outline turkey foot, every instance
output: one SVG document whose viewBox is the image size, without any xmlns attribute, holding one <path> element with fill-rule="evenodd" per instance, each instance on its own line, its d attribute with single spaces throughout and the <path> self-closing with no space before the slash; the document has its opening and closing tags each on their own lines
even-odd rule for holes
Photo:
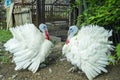
<svg viewBox="0 0 120 80">
<path fill-rule="evenodd" d="M 42 63 L 40 66 L 40 68 L 43 68 L 47 66 L 46 64 Z"/>
<path fill-rule="evenodd" d="M 77 66 L 74 66 L 67 71 L 68 72 L 76 72 L 78 70 Z"/>
<path fill-rule="evenodd" d="M 61 58 L 60 61 L 65 61 L 67 59 L 65 58 Z"/>
<path fill-rule="evenodd" d="M 81 70 L 78 71 L 79 74 L 83 73 L 85 73 Z"/>
</svg>

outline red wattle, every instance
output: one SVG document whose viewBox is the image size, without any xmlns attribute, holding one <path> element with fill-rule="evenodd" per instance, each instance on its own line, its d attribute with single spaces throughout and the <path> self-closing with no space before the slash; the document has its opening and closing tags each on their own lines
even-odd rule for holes
<svg viewBox="0 0 120 80">
<path fill-rule="evenodd" d="M 70 42 L 67 38 L 66 43 L 67 44 Z"/>
<path fill-rule="evenodd" d="M 45 31 L 45 38 L 49 40 L 50 38 L 48 32 L 49 31 Z"/>
</svg>

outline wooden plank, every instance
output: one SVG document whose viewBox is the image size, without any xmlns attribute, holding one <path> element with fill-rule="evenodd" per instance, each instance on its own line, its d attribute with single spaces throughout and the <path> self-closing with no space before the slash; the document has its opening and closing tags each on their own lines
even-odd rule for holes
<svg viewBox="0 0 120 80">
<path fill-rule="evenodd" d="M 23 13 L 22 16 L 22 22 L 23 20 L 22 24 L 28 23 L 32 23 L 31 11 L 30 13 L 30 11 L 27 13 Z"/>
<path fill-rule="evenodd" d="M 9 7 L 6 8 L 7 16 L 7 28 L 9 28 L 13 26 L 13 24 L 12 14 L 14 3 L 11 3 Z"/>
<path fill-rule="evenodd" d="M 21 9 L 17 8 L 14 10 L 15 22 L 15 24 L 18 25 L 22 25 L 26 23 L 32 23 L 32 17 L 31 12 L 29 8 L 19 8 Z"/>
</svg>

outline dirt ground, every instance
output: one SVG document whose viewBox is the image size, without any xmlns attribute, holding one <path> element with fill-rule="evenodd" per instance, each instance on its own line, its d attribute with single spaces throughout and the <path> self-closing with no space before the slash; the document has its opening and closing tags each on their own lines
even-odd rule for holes
<svg viewBox="0 0 120 80">
<path fill-rule="evenodd" d="M 39 70 L 35 73 L 34 74 L 30 71 L 26 70 L 15 71 L 14 68 L 15 68 L 15 64 L 13 63 L 8 64 L 0 63 L 0 80 L 88 80 L 84 73 L 72 72 L 74 73 L 70 72 L 71 73 L 66 72 L 73 66 L 70 63 L 65 60 L 66 61 L 60 61 L 60 60 L 62 57 L 61 50 L 64 43 L 62 42 L 60 42 L 56 44 L 53 50 L 53 51 L 49 57 L 46 62 L 47 66 L 43 68 L 39 68 Z M 94 80 L 120 80 L 120 64 L 113 66 L 112 65 L 107 67 L 108 73 L 103 73 L 95 78 Z"/>
<path fill-rule="evenodd" d="M 14 68 L 15 68 L 15 64 L 11 62 L 12 63 L 5 64 L 0 62 L 0 80 L 88 80 L 85 74 L 84 73 L 72 72 L 68 73 L 67 71 L 73 66 L 70 63 L 65 60 L 66 61 L 60 61 L 61 57 L 62 59 L 62 54 L 61 50 L 63 45 L 64 45 L 64 42 L 59 42 L 55 44 L 53 51 L 50 55 L 48 59 L 47 59 L 45 63 L 47 64 L 47 66 L 43 68 L 39 68 L 39 70 L 35 73 L 34 74 L 30 71 L 26 70 L 15 71 Z M 120 80 L 120 64 L 114 66 L 112 65 L 106 67 L 108 71 L 108 73 L 103 73 L 95 78 L 94 80 Z M 50 33 L 53 34 L 58 33 L 56 32 L 54 33 Z M 2 49 L 2 46 L 1 47 Z"/>
</svg>

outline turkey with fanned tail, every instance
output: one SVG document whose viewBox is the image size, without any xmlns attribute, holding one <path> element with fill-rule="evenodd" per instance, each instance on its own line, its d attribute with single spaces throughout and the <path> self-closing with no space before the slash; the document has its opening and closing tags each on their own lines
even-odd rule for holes
<svg viewBox="0 0 120 80">
<path fill-rule="evenodd" d="M 39 28 L 38 30 L 34 24 L 26 24 L 19 26 L 18 26 L 14 28 L 10 28 L 11 34 L 12 32 L 13 37 L 4 44 L 5 49 L 11 53 L 12 55 L 13 53 L 13 60 L 12 60 L 16 65 L 15 70 L 19 70 L 28 68 L 28 70 L 32 71 L 34 73 L 37 71 L 42 62 L 44 62 L 46 57 L 48 57 L 48 56 L 51 51 L 51 47 L 52 49 L 53 43 L 49 40 L 49 36 L 48 32 L 47 27 L 45 24 L 41 23 L 39 26 Z M 39 31 L 41 30 L 42 32 Z"/>
<path fill-rule="evenodd" d="M 108 72 L 106 68 L 106 65 L 107 67 L 109 61 L 109 57 L 111 54 L 111 50 L 114 50 L 114 46 L 112 46 L 112 41 L 111 41 L 108 39 L 111 35 L 112 37 L 112 29 L 111 31 L 107 30 L 106 30 L 102 27 L 95 25 L 90 25 L 82 27 L 79 31 L 78 30 L 78 29 L 77 26 L 70 26 L 68 32 L 68 36 L 65 44 L 62 49 L 62 53 L 64 54 L 67 59 L 67 61 L 71 62 L 72 66 L 73 65 L 75 66 L 73 67 L 68 71 L 72 71 L 72 70 L 77 68 L 83 71 L 86 75 L 89 80 L 93 80 L 97 75 L 101 74 L 101 72 Z M 78 33 L 76 32 L 78 31 Z"/>
</svg>

